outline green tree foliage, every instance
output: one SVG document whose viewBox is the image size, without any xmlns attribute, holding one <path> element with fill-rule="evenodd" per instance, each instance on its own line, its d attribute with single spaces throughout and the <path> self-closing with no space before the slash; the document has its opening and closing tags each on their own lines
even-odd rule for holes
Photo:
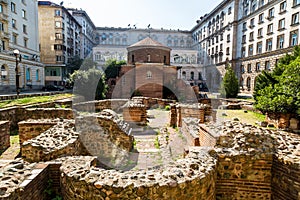
<svg viewBox="0 0 300 200">
<path fill-rule="evenodd" d="M 87 100 L 95 100 L 103 99 L 107 90 L 107 86 L 105 82 L 105 77 L 104 73 L 100 70 L 96 68 L 96 63 L 91 60 L 93 59 L 89 58 L 84 60 L 80 69 L 81 70 L 76 70 L 74 73 L 70 75 L 70 79 L 71 83 L 73 83 L 74 86 L 73 93 L 82 96 Z"/>
<path fill-rule="evenodd" d="M 231 98 L 236 98 L 239 91 L 239 87 L 238 80 L 231 66 L 228 65 L 226 69 L 226 71 L 225 75 L 221 84 L 221 95 L 222 97 Z"/>
<path fill-rule="evenodd" d="M 77 55 L 71 58 L 69 63 L 67 64 L 67 68 L 69 73 L 73 73 L 75 70 L 79 70 L 79 69 L 81 66 L 83 62 L 83 59 L 82 59 Z"/>
<path fill-rule="evenodd" d="M 256 101 L 255 103 L 255 107 L 263 112 L 272 112 L 287 113 L 296 114 L 299 118 L 300 114 L 300 49 L 297 45 L 294 50 L 293 54 L 290 55 L 288 54 L 280 59 L 274 70 L 271 72 L 264 72 L 258 76 L 255 88 L 254 97 Z"/>
<path fill-rule="evenodd" d="M 118 61 L 115 59 L 111 59 L 107 61 L 105 65 L 105 70 L 104 70 L 106 77 L 107 80 L 111 78 L 115 78 L 119 75 L 120 67 L 125 64 L 126 64 L 126 61 Z"/>
</svg>

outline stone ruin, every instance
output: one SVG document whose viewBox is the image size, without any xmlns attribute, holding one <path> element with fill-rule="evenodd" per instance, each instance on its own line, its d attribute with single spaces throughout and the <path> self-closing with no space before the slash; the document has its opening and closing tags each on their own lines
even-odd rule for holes
<svg viewBox="0 0 300 200">
<path fill-rule="evenodd" d="M 206 117 L 214 112 L 207 106 L 201 104 L 196 106 L 178 105 L 168 102 L 163 106 L 170 105 L 170 126 L 179 126 L 189 142 L 190 146 L 186 151 L 185 157 L 164 165 L 164 167 L 139 170 L 121 170 L 117 167 L 131 156 L 127 153 L 132 150 L 133 142 L 130 125 L 119 118 L 119 113 L 107 110 L 109 102 L 102 103 L 95 102 L 102 111 L 98 113 L 75 113 L 75 119 L 32 119 L 19 122 L 21 149 L 23 159 L 17 159 L 13 161 L 0 161 L 0 200 L 25 199 L 47 199 L 46 191 L 50 180 L 53 193 L 61 194 L 64 200 L 79 199 L 205 199 L 300 199 L 300 138 L 297 134 L 260 128 L 238 122 L 231 122 L 227 121 L 217 125 L 207 122 L 215 119 Z M 114 164 L 106 160 L 107 157 L 115 157 Z M 7 129 L 7 122 L 0 124 Z M 92 106 L 87 103 L 79 106 Z M 50 111 L 46 115 L 53 116 Z M 145 108 L 152 107 L 145 104 Z M 115 168 L 109 169 L 112 164 Z"/>
</svg>

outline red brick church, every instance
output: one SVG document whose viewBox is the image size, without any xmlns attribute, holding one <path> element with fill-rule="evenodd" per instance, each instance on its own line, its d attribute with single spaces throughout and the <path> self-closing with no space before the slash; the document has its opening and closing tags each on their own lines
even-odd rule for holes
<svg viewBox="0 0 300 200">
<path fill-rule="evenodd" d="M 183 92 L 186 94 L 194 90 L 193 89 L 177 77 L 177 66 L 170 66 L 170 54 L 171 50 L 169 47 L 165 46 L 149 37 L 148 37 L 128 47 L 127 64 L 122 66 L 120 70 L 119 75 L 116 80 L 116 84 L 111 92 L 111 98 L 129 98 L 134 95 L 139 95 L 156 98 L 173 98 L 177 99 Z"/>
</svg>

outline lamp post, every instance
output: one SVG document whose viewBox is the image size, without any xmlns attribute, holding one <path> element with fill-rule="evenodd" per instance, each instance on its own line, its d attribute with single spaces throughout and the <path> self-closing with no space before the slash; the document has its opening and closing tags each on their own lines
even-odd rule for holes
<svg viewBox="0 0 300 200">
<path fill-rule="evenodd" d="M 15 54 L 16 60 L 15 74 L 16 78 L 16 89 L 17 95 L 18 97 L 20 92 L 19 81 L 19 75 L 20 77 L 18 67 L 19 62 L 18 57 L 20 54 L 19 50 L 17 49 L 16 48 L 13 52 L 14 56 Z"/>
</svg>

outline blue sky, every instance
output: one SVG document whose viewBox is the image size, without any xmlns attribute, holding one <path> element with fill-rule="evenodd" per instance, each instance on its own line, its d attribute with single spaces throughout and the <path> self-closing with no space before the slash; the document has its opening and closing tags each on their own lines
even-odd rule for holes
<svg viewBox="0 0 300 200">
<path fill-rule="evenodd" d="M 146 28 L 150 23 L 152 28 L 161 29 L 159 28 L 189 30 L 196 25 L 196 21 L 201 16 L 210 11 L 223 0 L 212 0 L 208 1 L 200 0 L 53 0 L 52 2 L 59 3 L 63 1 L 64 7 L 81 8 L 86 11 L 97 27 L 127 27 L 129 23 L 131 26 L 136 25 L 137 28 Z"/>
</svg>

